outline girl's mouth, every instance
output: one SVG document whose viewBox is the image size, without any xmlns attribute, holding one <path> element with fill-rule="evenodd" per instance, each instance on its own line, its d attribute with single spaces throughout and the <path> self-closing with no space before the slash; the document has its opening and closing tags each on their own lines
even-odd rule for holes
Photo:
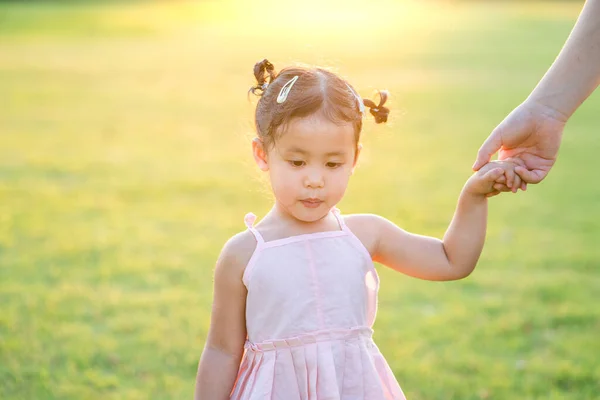
<svg viewBox="0 0 600 400">
<path fill-rule="evenodd" d="M 322 202 L 324 201 L 317 199 L 310 198 L 308 199 L 301 200 L 302 203 L 305 207 L 310 208 L 315 208 L 319 207 Z"/>
</svg>

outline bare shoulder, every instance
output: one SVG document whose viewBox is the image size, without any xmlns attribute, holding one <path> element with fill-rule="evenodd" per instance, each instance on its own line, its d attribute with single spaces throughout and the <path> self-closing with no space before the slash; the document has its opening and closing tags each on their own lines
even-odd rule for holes
<svg viewBox="0 0 600 400">
<path fill-rule="evenodd" d="M 372 256 L 374 255 L 379 238 L 380 228 L 386 220 L 378 215 L 372 214 L 351 214 L 342 216 L 346 225 L 362 243 Z"/>
<path fill-rule="evenodd" d="M 257 244 L 255 237 L 250 231 L 246 230 L 231 237 L 225 244 L 219 256 L 216 268 L 216 276 L 220 273 L 224 273 L 229 276 L 242 278 L 245 268 L 256 248 Z"/>
<path fill-rule="evenodd" d="M 372 234 L 384 224 L 388 221 L 384 218 L 378 215 L 374 214 L 350 214 L 342 216 L 346 224 L 352 231 L 355 235 L 362 233 Z"/>
</svg>

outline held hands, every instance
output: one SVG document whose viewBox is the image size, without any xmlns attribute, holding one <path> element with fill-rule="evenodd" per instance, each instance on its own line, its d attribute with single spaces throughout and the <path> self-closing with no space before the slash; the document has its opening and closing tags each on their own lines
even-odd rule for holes
<svg viewBox="0 0 600 400">
<path fill-rule="evenodd" d="M 503 161 L 492 161 L 486 164 L 470 177 L 465 186 L 464 190 L 470 194 L 478 196 L 492 197 L 506 190 L 501 189 L 507 185 L 507 182 L 511 182 L 511 186 L 518 189 L 523 183 L 521 178 L 515 171 L 521 164 L 520 160 L 516 159 L 508 159 Z"/>
<path fill-rule="evenodd" d="M 529 99 L 519 106 L 500 123 L 483 144 L 478 152 L 477 159 L 472 168 L 476 171 L 481 169 L 490 160 L 491 156 L 499 150 L 499 159 L 504 161 L 511 160 L 516 163 L 515 170 L 521 180 L 519 185 L 508 176 L 506 183 L 499 183 L 495 186 L 497 191 L 515 191 L 519 188 L 525 191 L 527 183 L 535 184 L 540 182 L 546 177 L 556 160 L 561 141 L 562 134 L 567 120 L 567 116 L 541 103 Z"/>
</svg>

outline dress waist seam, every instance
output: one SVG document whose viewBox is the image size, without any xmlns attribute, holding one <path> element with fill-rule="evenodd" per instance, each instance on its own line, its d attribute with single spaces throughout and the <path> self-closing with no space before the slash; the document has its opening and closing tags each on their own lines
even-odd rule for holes
<svg viewBox="0 0 600 400">
<path fill-rule="evenodd" d="M 314 343 L 339 340 L 345 340 L 362 337 L 371 340 L 373 333 L 373 329 L 367 326 L 358 326 L 353 328 L 343 329 L 333 329 L 311 332 L 291 337 L 279 339 L 272 339 L 257 343 L 247 340 L 244 346 L 246 350 L 250 350 L 256 352 L 261 352 L 274 350 L 278 349 L 296 347 Z"/>
</svg>

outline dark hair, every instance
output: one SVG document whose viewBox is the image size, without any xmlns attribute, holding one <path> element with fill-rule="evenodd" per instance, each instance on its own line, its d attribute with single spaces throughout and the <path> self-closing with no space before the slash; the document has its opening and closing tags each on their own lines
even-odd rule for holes
<svg viewBox="0 0 600 400">
<path fill-rule="evenodd" d="M 282 70 L 277 74 L 272 63 L 265 59 L 254 65 L 254 74 L 258 85 L 251 87 L 250 92 L 260 97 L 255 111 L 255 123 L 257 134 L 263 141 L 267 147 L 274 143 L 277 135 L 281 134 L 288 122 L 295 117 L 305 117 L 319 112 L 334 123 L 349 122 L 353 124 L 357 144 L 359 140 L 362 127 L 363 105 L 369 108 L 377 123 L 387 122 L 389 109 L 383 106 L 388 97 L 388 92 L 380 91 L 380 101 L 378 105 L 368 99 L 361 100 L 352 86 L 334 73 L 318 67 L 289 67 Z M 276 100 L 283 87 L 291 81 L 294 77 L 298 77 L 284 102 L 278 103 Z"/>
</svg>

